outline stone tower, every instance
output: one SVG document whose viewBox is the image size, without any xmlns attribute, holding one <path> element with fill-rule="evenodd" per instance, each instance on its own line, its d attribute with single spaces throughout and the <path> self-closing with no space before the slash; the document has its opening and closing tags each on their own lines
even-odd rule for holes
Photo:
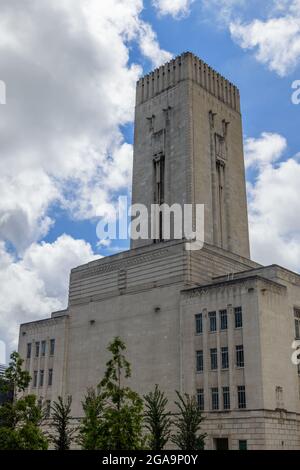
<svg viewBox="0 0 300 470">
<path fill-rule="evenodd" d="M 138 81 L 136 96 L 134 155 L 133 176 L 133 204 L 143 204 L 149 209 L 152 204 L 205 204 L 205 243 L 217 246 L 246 258 L 250 257 L 243 148 L 242 127 L 239 92 L 237 88 L 190 52 L 181 55 Z M 151 240 L 132 240 L 131 249 L 153 243 Z"/>
</svg>

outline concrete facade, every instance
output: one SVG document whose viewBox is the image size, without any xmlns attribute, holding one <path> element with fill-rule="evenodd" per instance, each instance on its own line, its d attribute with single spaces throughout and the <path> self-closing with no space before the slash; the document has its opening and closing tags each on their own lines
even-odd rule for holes
<svg viewBox="0 0 300 470">
<path fill-rule="evenodd" d="M 133 182 L 133 203 L 142 203 L 149 207 L 155 202 L 172 204 L 205 203 L 205 243 L 202 250 L 187 252 L 184 240 L 159 241 L 133 240 L 131 250 L 77 267 L 71 271 L 68 308 L 64 311 L 53 313 L 50 319 L 21 325 L 19 350 L 33 379 L 28 391 L 49 402 L 61 395 L 71 394 L 73 398 L 72 413 L 76 419 L 82 416 L 81 401 L 88 387 L 97 385 L 102 377 L 108 357 L 106 347 L 113 337 L 121 335 L 127 346 L 128 358 L 132 365 L 131 386 L 140 394 L 148 393 L 157 382 L 172 402 L 176 390 L 196 394 L 206 419 L 203 424 L 207 448 L 300 449 L 300 408 L 298 368 L 291 361 L 291 345 L 297 334 L 294 317 L 300 306 L 300 276 L 278 266 L 263 267 L 250 260 L 239 92 L 235 87 L 192 54 L 186 53 L 140 80 L 137 86 Z"/>
</svg>

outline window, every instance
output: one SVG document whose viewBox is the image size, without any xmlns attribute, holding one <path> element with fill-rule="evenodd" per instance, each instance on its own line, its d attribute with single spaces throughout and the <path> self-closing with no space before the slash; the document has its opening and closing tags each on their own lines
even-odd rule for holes
<svg viewBox="0 0 300 470">
<path fill-rule="evenodd" d="M 220 313 L 220 329 L 223 330 L 227 330 L 228 325 L 227 318 L 227 310 L 222 310 L 218 313 Z"/>
<path fill-rule="evenodd" d="M 41 344 L 41 355 L 44 356 L 45 356 L 46 352 L 46 341 L 42 341 Z"/>
<path fill-rule="evenodd" d="M 295 309 L 294 311 L 295 327 L 295 339 L 300 339 L 300 311 L 299 309 Z"/>
<path fill-rule="evenodd" d="M 53 380 L 53 369 L 49 369 L 48 374 L 48 386 L 52 386 Z"/>
<path fill-rule="evenodd" d="M 242 311 L 242 307 L 237 307 L 234 309 L 235 319 L 235 328 L 242 328 L 243 324 Z"/>
<path fill-rule="evenodd" d="M 38 375 L 38 371 L 34 371 L 33 378 L 33 387 L 35 388 L 37 387 Z"/>
<path fill-rule="evenodd" d="M 202 372 L 203 370 L 203 351 L 201 350 L 196 352 L 196 371 L 198 372 Z"/>
<path fill-rule="evenodd" d="M 55 339 L 51 339 L 50 342 L 50 356 L 53 356 L 55 352 Z"/>
<path fill-rule="evenodd" d="M 40 370 L 39 382 L 39 386 L 42 387 L 43 387 L 44 381 L 44 370 Z"/>
<path fill-rule="evenodd" d="M 246 408 L 246 399 L 245 386 L 239 386 L 237 387 L 238 391 L 238 407 L 239 409 L 243 409 Z"/>
<path fill-rule="evenodd" d="M 242 451 L 246 451 L 247 449 L 247 440 L 239 440 L 239 450 Z"/>
<path fill-rule="evenodd" d="M 31 358 L 31 353 L 32 345 L 33 344 L 29 343 L 27 345 L 27 359 Z"/>
<path fill-rule="evenodd" d="M 218 367 L 218 366 L 217 349 L 215 348 L 211 349 L 210 350 L 211 364 L 211 368 L 212 370 L 216 370 Z"/>
<path fill-rule="evenodd" d="M 39 357 L 40 346 L 40 342 L 36 342 L 35 345 L 35 356 L 38 357 Z"/>
<path fill-rule="evenodd" d="M 219 399 L 218 388 L 213 388 L 211 389 L 212 401 L 212 410 L 218 410 L 219 408 Z"/>
<path fill-rule="evenodd" d="M 198 409 L 201 411 L 205 410 L 204 409 L 204 390 L 202 389 L 198 389 L 197 392 L 197 399 Z"/>
<path fill-rule="evenodd" d="M 202 334 L 203 332 L 202 315 L 202 313 L 195 315 L 196 330 L 196 334 Z"/>
<path fill-rule="evenodd" d="M 243 345 L 239 345 L 237 346 L 236 347 L 236 363 L 237 367 L 244 367 L 244 352 Z"/>
<path fill-rule="evenodd" d="M 47 400 L 46 402 L 45 411 L 45 418 L 48 419 L 50 418 L 51 412 L 51 400 Z"/>
<path fill-rule="evenodd" d="M 209 312 L 209 318 L 210 328 L 210 332 L 215 332 L 217 329 L 217 323 L 216 316 L 216 312 Z"/>
<path fill-rule="evenodd" d="M 223 387 L 223 409 L 225 410 L 229 410 L 230 408 L 230 389 L 227 385 L 226 387 Z"/>
<path fill-rule="evenodd" d="M 229 360 L 228 347 L 222 347 L 221 350 L 221 359 L 222 369 L 228 369 L 229 367 Z"/>
</svg>

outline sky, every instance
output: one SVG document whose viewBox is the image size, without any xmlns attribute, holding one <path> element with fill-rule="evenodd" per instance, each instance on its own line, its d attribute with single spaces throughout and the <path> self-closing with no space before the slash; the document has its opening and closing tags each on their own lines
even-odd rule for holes
<svg viewBox="0 0 300 470">
<path fill-rule="evenodd" d="M 116 241 L 109 245 L 100 243 L 96 233 L 97 221 L 110 216 L 119 195 L 130 195 L 132 167 L 135 84 L 139 77 L 184 51 L 192 51 L 239 87 L 241 92 L 252 259 L 264 264 L 277 263 L 300 273 L 300 150 L 299 135 L 300 95 L 292 86 L 300 85 L 300 40 L 300 0 L 110 0 L 0 0 L 0 363 L 17 344 L 19 324 L 48 317 L 52 312 L 66 307 L 70 268 L 128 248 L 127 241 Z"/>
</svg>

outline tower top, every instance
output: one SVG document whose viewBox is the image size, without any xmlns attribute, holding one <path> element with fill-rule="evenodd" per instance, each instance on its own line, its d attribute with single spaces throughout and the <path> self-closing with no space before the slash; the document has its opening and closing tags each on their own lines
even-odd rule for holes
<svg viewBox="0 0 300 470">
<path fill-rule="evenodd" d="M 208 92 L 240 114 L 240 96 L 238 88 L 207 64 L 192 53 L 190 52 L 185 52 L 149 73 L 137 81 L 137 99 L 136 104 L 138 105 L 143 103 L 165 91 L 174 87 L 180 82 L 186 80 L 190 80 L 197 83 Z"/>
</svg>

